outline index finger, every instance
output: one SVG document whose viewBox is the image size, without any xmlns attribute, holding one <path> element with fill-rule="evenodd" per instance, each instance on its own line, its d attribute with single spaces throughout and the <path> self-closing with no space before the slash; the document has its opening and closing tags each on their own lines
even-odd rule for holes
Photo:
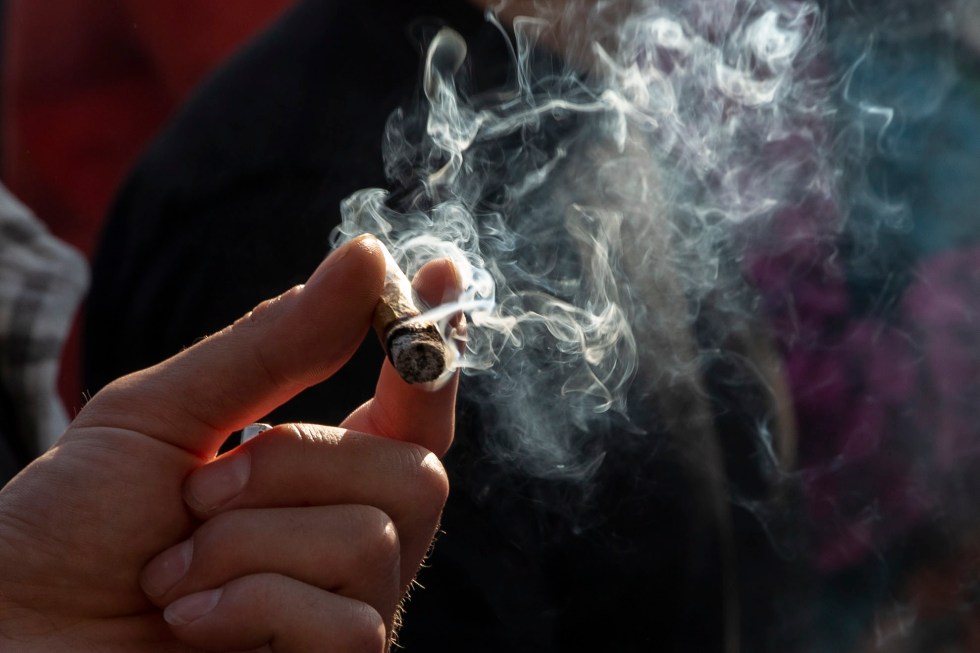
<svg viewBox="0 0 980 653">
<path fill-rule="evenodd" d="M 228 434 L 260 418 L 304 389 L 332 375 L 349 359 L 366 333 L 383 285 L 385 264 L 377 240 L 365 235 L 334 251 L 304 284 L 260 305 L 237 322 L 162 363 L 113 382 L 91 400 L 75 420 L 75 426 L 108 426 L 136 431 L 180 447 L 206 458 L 214 454 Z"/>
</svg>

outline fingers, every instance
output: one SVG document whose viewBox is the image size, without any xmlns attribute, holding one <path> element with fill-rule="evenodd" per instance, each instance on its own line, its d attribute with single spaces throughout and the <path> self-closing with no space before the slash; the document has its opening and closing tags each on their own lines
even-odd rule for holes
<svg viewBox="0 0 980 653">
<path fill-rule="evenodd" d="M 241 447 L 198 469 L 189 476 L 184 487 L 185 502 L 200 519 L 208 520 L 219 513 L 246 508 L 275 508 L 301 506 L 358 505 L 375 507 L 390 517 L 395 525 L 401 545 L 400 589 L 406 589 L 427 551 L 437 526 L 448 492 L 448 482 L 444 469 L 433 454 L 416 445 L 335 428 L 311 425 L 282 425 L 265 432 Z"/>
<path fill-rule="evenodd" d="M 385 513 L 374 507 L 349 505 L 275 509 L 248 509 L 225 512 L 206 522 L 187 540 L 161 553 L 148 564 L 141 575 L 141 586 L 157 606 L 163 607 L 184 596 L 223 586 L 236 578 L 265 573 L 274 573 L 367 604 L 383 616 L 389 631 L 402 593 L 400 577 L 400 545 L 395 525 Z"/>
<path fill-rule="evenodd" d="M 342 424 L 345 428 L 418 444 L 442 457 L 451 445 L 454 431 L 455 403 L 459 375 L 454 376 L 437 389 L 427 384 L 407 384 L 386 358 L 381 372 L 374 397 L 352 413 Z M 414 287 L 426 305 L 435 306 L 456 297 L 460 283 L 455 266 L 448 260 L 436 260 L 424 266 L 416 277 Z"/>
<path fill-rule="evenodd" d="M 386 633 L 393 633 L 398 605 L 427 551 L 448 493 L 446 474 L 435 455 L 416 445 L 336 428 L 307 425 L 283 425 L 267 430 L 243 446 L 194 471 L 185 482 L 184 499 L 203 523 L 190 539 L 163 552 L 149 563 L 141 576 L 142 587 L 158 606 L 168 605 L 164 613 L 176 636 L 191 646 L 212 650 L 244 650 L 266 645 L 273 651 L 307 650 L 311 643 L 329 641 L 339 650 L 384 650 Z"/>
<path fill-rule="evenodd" d="M 144 433 L 206 457 L 216 451 L 227 434 L 253 422 L 303 389 L 331 375 L 349 359 L 366 332 L 383 284 L 384 262 L 377 240 L 364 236 L 333 252 L 312 275 L 308 282 L 262 304 L 238 322 L 155 367 L 133 374 L 109 385 L 90 402 L 76 420 L 76 425 L 114 426 Z"/>
<path fill-rule="evenodd" d="M 219 588 L 187 596 L 171 604 L 164 612 L 164 617 L 177 637 L 193 648 L 214 651 L 237 651 L 258 649 L 263 646 L 275 653 L 297 653 L 324 650 L 351 652 L 382 653 L 387 649 L 387 633 L 381 616 L 370 606 L 278 574 L 258 574 L 235 579 Z"/>
</svg>

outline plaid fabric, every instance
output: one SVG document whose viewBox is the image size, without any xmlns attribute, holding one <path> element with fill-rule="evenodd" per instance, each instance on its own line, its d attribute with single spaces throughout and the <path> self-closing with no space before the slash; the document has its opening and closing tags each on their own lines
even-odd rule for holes
<svg viewBox="0 0 980 653">
<path fill-rule="evenodd" d="M 22 204 L 12 197 L 4 186 L 0 185 L 0 396 L 0 433 L 7 448 L 29 458 L 48 448 L 67 426 L 67 416 L 56 389 L 60 355 L 73 317 L 88 284 L 88 265 L 79 253 L 53 237 Z"/>
</svg>

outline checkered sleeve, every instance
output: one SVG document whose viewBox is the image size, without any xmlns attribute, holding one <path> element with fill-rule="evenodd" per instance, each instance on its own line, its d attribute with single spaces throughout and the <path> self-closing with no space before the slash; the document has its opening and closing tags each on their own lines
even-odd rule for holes
<svg viewBox="0 0 980 653">
<path fill-rule="evenodd" d="M 15 199 L 4 186 L 0 185 L 0 428 L 8 449 L 33 456 L 50 446 L 67 426 L 67 416 L 56 390 L 60 357 L 74 315 L 87 288 L 89 275 L 87 263 L 80 253 L 53 237 L 28 209 Z"/>
</svg>

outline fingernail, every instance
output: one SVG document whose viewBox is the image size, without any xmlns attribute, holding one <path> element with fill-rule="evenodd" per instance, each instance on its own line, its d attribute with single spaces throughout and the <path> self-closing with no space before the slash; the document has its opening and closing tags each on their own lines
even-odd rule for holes
<svg viewBox="0 0 980 653">
<path fill-rule="evenodd" d="M 308 284 L 313 282 L 322 277 L 328 271 L 333 268 L 344 259 L 356 244 L 368 240 L 376 240 L 374 236 L 370 234 L 362 234 L 334 250 L 318 267 L 311 276 L 307 282 Z"/>
<path fill-rule="evenodd" d="M 201 512 L 209 512 L 225 504 L 243 491 L 248 481 L 251 467 L 250 454 L 246 451 L 240 451 L 209 464 L 192 474 L 186 483 L 187 502 L 193 508 Z"/>
<path fill-rule="evenodd" d="M 242 429 L 241 438 L 241 442 L 242 444 L 254 438 L 260 434 L 272 428 L 271 424 L 261 423 L 253 423 Z"/>
<path fill-rule="evenodd" d="M 184 625 L 200 619 L 210 613 L 218 604 L 222 595 L 222 588 L 214 590 L 192 594 L 182 598 L 169 605 L 164 611 L 164 618 L 170 625 Z"/>
<path fill-rule="evenodd" d="M 192 540 L 187 540 L 174 546 L 160 554 L 149 563 L 143 571 L 140 579 L 141 585 L 146 594 L 152 597 L 162 596 L 173 587 L 185 576 L 189 568 L 193 554 L 193 545 Z"/>
</svg>

